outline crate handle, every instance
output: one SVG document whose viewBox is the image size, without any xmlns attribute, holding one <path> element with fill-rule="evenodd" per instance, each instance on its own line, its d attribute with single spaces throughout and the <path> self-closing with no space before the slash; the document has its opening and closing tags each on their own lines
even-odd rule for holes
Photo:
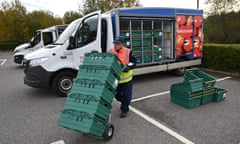
<svg viewBox="0 0 240 144">
<path fill-rule="evenodd" d="M 105 120 L 97 115 L 96 114 L 94 120 L 99 123 L 101 124 L 105 124 L 107 122 Z"/>
<path fill-rule="evenodd" d="M 62 110 L 62 113 L 67 114 L 69 115 L 67 116 L 77 117 L 81 117 L 90 119 L 93 117 L 91 115 L 85 112 L 73 110 L 74 109 L 66 109 Z"/>
<path fill-rule="evenodd" d="M 76 81 L 77 83 L 81 82 L 79 83 L 84 83 L 85 85 L 88 84 L 96 84 L 103 85 L 103 83 L 99 80 L 83 79 L 77 79 Z"/>
<path fill-rule="evenodd" d="M 101 102 L 102 105 L 104 105 L 104 107 L 111 107 L 110 103 L 109 105 L 107 101 L 103 99 Z"/>
<path fill-rule="evenodd" d="M 108 70 L 108 68 L 106 66 L 102 65 L 98 65 L 94 66 L 90 65 L 82 65 L 81 64 L 80 69 L 82 68 L 87 69 L 92 69 L 90 70 L 95 69 Z"/>
<path fill-rule="evenodd" d="M 73 102 L 81 103 L 81 101 L 82 99 L 83 102 L 82 103 L 85 104 L 89 104 L 90 101 L 100 101 L 96 99 L 98 98 L 91 99 L 93 98 L 89 97 L 91 98 L 88 97 L 86 98 L 75 98 L 75 101 Z"/>
</svg>

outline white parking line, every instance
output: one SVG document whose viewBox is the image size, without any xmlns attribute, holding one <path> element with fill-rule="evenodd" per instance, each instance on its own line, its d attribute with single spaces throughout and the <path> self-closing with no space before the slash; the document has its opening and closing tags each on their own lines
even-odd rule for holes
<svg viewBox="0 0 240 144">
<path fill-rule="evenodd" d="M 169 94 L 171 92 L 169 91 L 164 91 L 166 92 L 157 93 L 143 97 L 134 99 L 130 102 L 135 102 L 147 99 L 160 96 L 163 95 Z"/>
<path fill-rule="evenodd" d="M 142 100 L 149 99 L 151 98 L 160 96 L 165 95 L 170 93 L 170 91 L 164 91 L 166 92 L 157 93 L 142 97 L 134 99 L 133 98 L 131 102 L 137 102 Z M 233 78 L 229 76 L 226 77 L 225 77 L 215 80 L 218 82 L 224 81 L 225 80 Z"/>
<path fill-rule="evenodd" d="M 0 65 L 4 65 L 6 63 L 7 59 L 0 59 Z"/>
<path fill-rule="evenodd" d="M 50 144 L 64 144 L 66 143 L 62 140 L 57 141 Z"/>
<path fill-rule="evenodd" d="M 131 106 L 130 107 L 129 106 L 130 110 L 150 123 L 162 130 L 169 134 L 170 135 L 174 137 L 180 141 L 185 144 L 193 144 L 195 143 L 186 138 L 176 132 L 165 126 L 159 122 L 155 120 L 151 117 L 143 113 L 135 108 Z"/>
<path fill-rule="evenodd" d="M 225 77 L 215 80 L 218 82 L 222 81 L 233 78 L 230 76 L 227 77 Z"/>
</svg>

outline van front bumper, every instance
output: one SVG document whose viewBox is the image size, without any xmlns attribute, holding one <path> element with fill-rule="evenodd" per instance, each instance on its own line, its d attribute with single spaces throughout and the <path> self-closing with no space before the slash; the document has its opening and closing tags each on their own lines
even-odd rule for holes
<svg viewBox="0 0 240 144">
<path fill-rule="evenodd" d="M 27 63 L 27 65 L 24 71 L 25 75 L 24 80 L 24 84 L 25 84 L 32 87 L 37 88 L 50 88 L 51 82 L 50 84 L 51 80 L 51 79 L 54 73 L 53 72 L 49 72 L 44 69 L 44 68 L 40 66 L 30 67 Z"/>
</svg>

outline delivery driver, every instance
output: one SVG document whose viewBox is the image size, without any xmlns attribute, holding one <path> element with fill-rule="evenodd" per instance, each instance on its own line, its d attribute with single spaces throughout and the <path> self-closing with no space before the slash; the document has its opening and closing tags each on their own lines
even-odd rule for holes
<svg viewBox="0 0 240 144">
<path fill-rule="evenodd" d="M 124 40 L 123 37 L 116 37 L 116 38 L 113 42 L 114 46 L 115 47 L 111 49 L 111 52 L 116 55 L 117 55 L 122 64 L 124 64 L 124 68 L 122 73 L 120 75 L 120 79 L 119 84 L 117 88 L 117 93 L 115 97 L 117 100 L 121 102 L 121 108 L 120 106 L 121 111 L 120 118 L 124 118 L 126 117 L 129 110 L 129 106 L 131 102 L 132 96 L 132 89 L 133 85 L 132 81 L 133 77 L 133 73 L 132 69 L 136 66 L 136 60 L 134 56 L 132 55 L 132 51 L 129 49 L 124 47 L 123 42 L 124 44 Z"/>
</svg>

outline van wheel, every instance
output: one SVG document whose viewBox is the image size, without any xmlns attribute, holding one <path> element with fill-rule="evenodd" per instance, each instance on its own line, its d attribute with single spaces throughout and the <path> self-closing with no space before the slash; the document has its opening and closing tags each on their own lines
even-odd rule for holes
<svg viewBox="0 0 240 144">
<path fill-rule="evenodd" d="M 61 97 L 66 97 L 68 92 L 71 90 L 73 83 L 73 78 L 77 75 L 70 71 L 63 71 L 59 73 L 54 77 L 54 78 L 52 82 L 52 88 L 57 95 Z"/>
<path fill-rule="evenodd" d="M 173 71 L 173 73 L 174 75 L 179 76 L 183 76 L 185 72 L 185 68 L 180 68 Z"/>
</svg>

